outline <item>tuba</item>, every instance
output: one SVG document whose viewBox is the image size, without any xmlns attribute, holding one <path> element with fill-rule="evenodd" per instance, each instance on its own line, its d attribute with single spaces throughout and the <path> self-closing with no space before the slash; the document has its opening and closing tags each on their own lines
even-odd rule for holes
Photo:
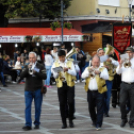
<svg viewBox="0 0 134 134">
<path fill-rule="evenodd" d="M 106 50 L 105 55 L 109 55 L 114 49 L 111 45 L 107 44 L 107 46 Z M 113 70 L 113 64 L 111 62 L 107 61 L 105 61 L 104 64 L 104 66 L 108 66 L 110 71 L 112 68 Z M 111 58 L 110 58 L 111 60 L 113 59 Z"/>
<path fill-rule="evenodd" d="M 114 47 L 110 46 L 112 45 L 107 44 L 105 55 L 109 55 L 114 49 Z"/>
<path fill-rule="evenodd" d="M 72 55 L 78 53 L 74 47 L 67 53 L 66 58 L 66 59 L 70 58 Z"/>
</svg>

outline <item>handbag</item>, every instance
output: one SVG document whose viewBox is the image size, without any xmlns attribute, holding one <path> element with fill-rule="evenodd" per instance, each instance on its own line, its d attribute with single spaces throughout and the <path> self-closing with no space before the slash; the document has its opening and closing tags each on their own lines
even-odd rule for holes
<svg viewBox="0 0 134 134">
<path fill-rule="evenodd" d="M 47 92 L 47 87 L 46 86 L 42 86 L 41 91 L 42 94 L 46 94 Z"/>
</svg>

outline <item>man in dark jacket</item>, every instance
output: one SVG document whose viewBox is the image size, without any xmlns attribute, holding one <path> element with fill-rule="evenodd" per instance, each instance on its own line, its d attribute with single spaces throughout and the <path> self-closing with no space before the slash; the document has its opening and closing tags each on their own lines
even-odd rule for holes
<svg viewBox="0 0 134 134">
<path fill-rule="evenodd" d="M 12 83 L 16 83 L 17 74 L 16 70 L 12 70 L 13 67 L 10 67 L 8 64 L 8 63 L 10 59 L 11 58 L 7 55 L 6 54 L 3 64 L 3 73 L 6 74 L 11 75 L 12 79 Z"/>
<path fill-rule="evenodd" d="M 86 61 L 86 56 L 84 52 L 82 50 L 81 51 L 79 47 L 76 47 L 76 51 L 78 52 L 77 55 L 77 60 L 80 62 L 78 64 L 82 75 L 82 72 L 83 74 L 85 63 L 86 65 L 85 59 Z M 79 83 L 79 77 L 77 75 L 77 79 Z M 80 75 L 80 77 L 81 77 L 81 76 Z"/>
<path fill-rule="evenodd" d="M 26 122 L 24 128 L 23 126 L 23 130 L 27 131 L 32 129 L 32 125 L 31 112 L 32 101 L 34 98 L 35 112 L 35 118 L 34 125 L 35 125 L 34 129 L 39 129 L 40 121 L 41 108 L 43 97 L 42 92 L 41 94 L 41 89 L 43 85 L 43 79 L 46 79 L 46 74 L 44 66 L 41 64 L 37 63 L 37 58 L 36 53 L 32 52 L 30 52 L 29 55 L 29 65 L 26 66 L 22 71 L 20 77 L 20 79 L 26 78 L 25 93 L 25 118 Z"/>
<path fill-rule="evenodd" d="M 5 81 L 3 71 L 3 59 L 1 53 L 0 54 L 0 74 L 2 83 L 4 87 L 7 87 L 7 84 L 6 86 Z"/>
</svg>

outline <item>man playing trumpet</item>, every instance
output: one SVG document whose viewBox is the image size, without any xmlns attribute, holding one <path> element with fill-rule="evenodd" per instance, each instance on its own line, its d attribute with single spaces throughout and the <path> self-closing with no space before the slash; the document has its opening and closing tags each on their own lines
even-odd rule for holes
<svg viewBox="0 0 134 134">
<path fill-rule="evenodd" d="M 134 96 L 134 65 L 133 52 L 133 48 L 129 47 L 126 50 L 126 52 L 129 56 L 130 60 L 129 58 L 128 64 L 126 61 L 125 63 L 121 60 L 119 65 L 116 70 L 117 74 L 121 74 L 121 80 L 122 82 L 120 86 L 121 90 L 120 91 L 120 105 L 121 117 L 122 121 L 120 125 L 122 127 L 124 127 L 128 121 L 127 117 L 126 104 L 129 99 L 130 99 L 131 112 L 130 115 L 129 124 L 131 128 L 134 128 L 134 102 L 133 104 Z"/>
<path fill-rule="evenodd" d="M 76 74 L 76 71 L 74 65 L 72 61 L 68 61 L 66 58 L 66 54 L 64 50 L 60 50 L 58 53 L 58 55 L 59 59 L 55 62 L 54 63 L 51 70 L 55 79 L 57 86 L 58 91 L 58 95 L 60 106 L 60 110 L 62 122 L 63 124 L 62 129 L 63 129 L 67 128 L 66 115 L 65 108 L 66 110 L 66 104 L 68 104 L 69 108 L 68 114 L 69 120 L 69 125 L 71 128 L 74 127 L 73 121 L 74 107 L 74 93 L 75 95 L 74 87 L 75 83 L 73 82 L 77 79 L 75 78 Z M 58 71 L 57 71 L 54 69 L 59 67 L 63 68 L 62 69 Z"/>
<path fill-rule="evenodd" d="M 38 63 L 37 61 L 37 57 L 36 53 L 32 52 L 30 52 L 29 55 L 29 60 L 30 64 L 24 67 L 20 75 L 20 81 L 24 78 L 26 78 L 25 91 L 24 96 L 25 94 L 25 125 L 22 129 L 26 131 L 27 131 L 32 129 L 32 121 L 31 112 L 32 102 L 34 99 L 35 112 L 35 116 L 34 125 L 35 125 L 34 129 L 39 129 L 40 125 L 40 121 L 41 109 L 43 98 L 43 94 L 41 93 L 41 89 L 43 85 L 43 79 L 46 79 L 46 73 L 45 69 L 43 65 Z"/>
<path fill-rule="evenodd" d="M 102 125 L 103 118 L 104 104 L 104 94 L 107 90 L 106 84 L 105 80 L 107 80 L 109 79 L 109 75 L 107 69 L 103 67 L 100 67 L 100 60 L 99 56 L 95 55 L 92 59 L 92 65 L 91 67 L 87 67 L 83 73 L 82 74 L 82 78 L 85 79 L 86 79 L 85 89 L 87 93 L 87 98 L 89 111 L 91 118 L 93 122 L 93 124 L 96 128 L 96 130 L 100 130 L 100 129 Z M 94 71 L 95 76 L 93 78 L 93 73 L 91 76 L 91 72 Z M 97 110 L 94 108 L 97 107 Z"/>
</svg>

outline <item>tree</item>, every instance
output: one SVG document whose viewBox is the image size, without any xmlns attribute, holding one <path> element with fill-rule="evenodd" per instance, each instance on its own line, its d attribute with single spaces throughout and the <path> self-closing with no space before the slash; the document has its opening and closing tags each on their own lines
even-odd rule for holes
<svg viewBox="0 0 134 134">
<path fill-rule="evenodd" d="M 60 17 L 61 7 L 60 0 L 0 0 L 0 10 L 1 8 L 0 15 L 0 27 L 4 26 L 4 27 L 8 25 L 7 20 L 10 18 L 29 17 L 39 17 L 41 16 L 45 18 L 52 19 Z M 63 0 L 64 4 L 64 12 L 66 12 L 66 9 L 70 6 L 70 2 L 73 0 Z"/>
</svg>

